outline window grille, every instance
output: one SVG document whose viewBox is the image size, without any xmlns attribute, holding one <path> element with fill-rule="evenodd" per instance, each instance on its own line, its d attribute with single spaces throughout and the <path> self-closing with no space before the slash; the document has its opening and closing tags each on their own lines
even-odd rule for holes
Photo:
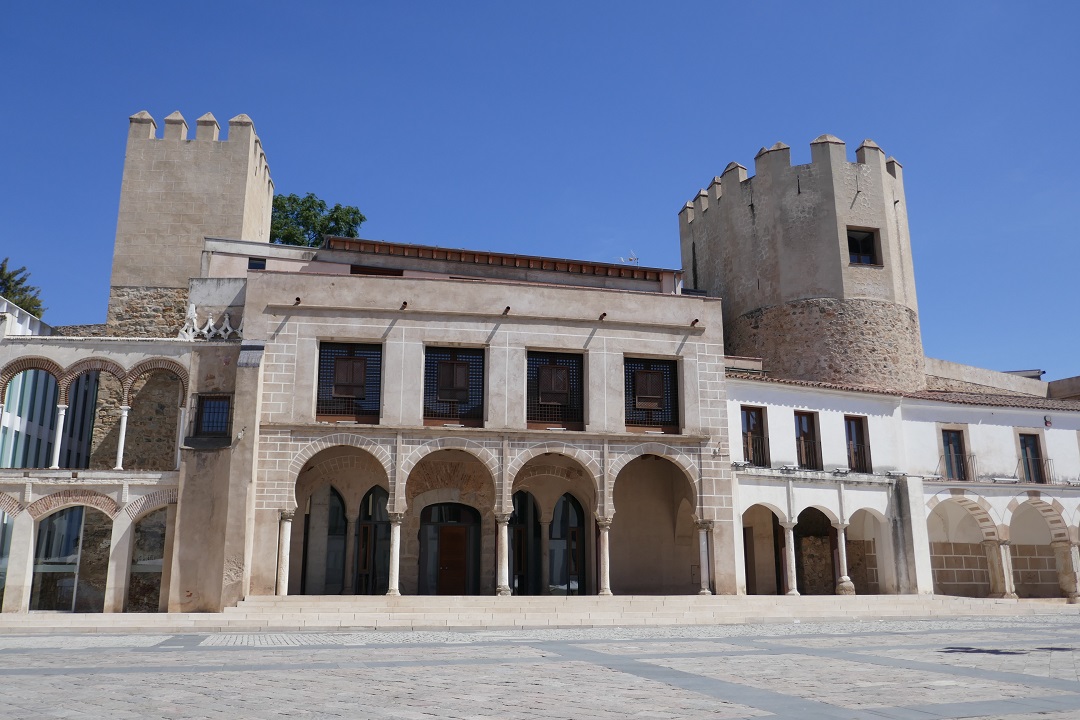
<svg viewBox="0 0 1080 720">
<path fill-rule="evenodd" d="M 319 350 L 318 382 L 316 404 L 316 416 L 318 420 L 329 421 L 353 420 L 357 422 L 377 423 L 380 411 L 381 389 L 381 367 L 382 345 L 342 343 L 321 343 Z"/>
<path fill-rule="evenodd" d="M 624 358 L 625 403 L 626 425 L 630 428 L 655 428 L 667 433 L 679 433 L 679 406 L 677 362 L 670 360 L 655 360 Z"/>
<path fill-rule="evenodd" d="M 231 396 L 225 395 L 199 395 L 198 400 L 194 435 L 201 437 L 219 437 L 228 436 L 231 416 Z"/>
<path fill-rule="evenodd" d="M 535 428 L 562 427 L 573 430 L 584 430 L 583 356 L 577 354 L 530 352 L 527 356 L 527 402 L 526 411 L 528 425 Z"/>
<path fill-rule="evenodd" d="M 483 423 L 484 381 L 484 351 L 480 349 L 467 349 L 428 347 L 425 352 L 424 395 L 424 419 L 438 425 L 442 421 L 478 426 Z"/>
</svg>

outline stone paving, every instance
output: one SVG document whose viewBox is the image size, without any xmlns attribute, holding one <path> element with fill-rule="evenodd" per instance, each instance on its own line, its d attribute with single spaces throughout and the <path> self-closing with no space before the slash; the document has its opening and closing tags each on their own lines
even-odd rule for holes
<svg viewBox="0 0 1080 720">
<path fill-rule="evenodd" d="M 438 718 L 630 718 L 653 719 L 737 718 L 906 720 L 944 718 L 1031 720 L 1080 719 L 1080 617 L 1041 617 L 714 626 L 520 630 L 468 632 L 399 632 L 0 636 L 0 718 L 15 720 L 34 718 L 396 718 L 408 720 Z"/>
</svg>

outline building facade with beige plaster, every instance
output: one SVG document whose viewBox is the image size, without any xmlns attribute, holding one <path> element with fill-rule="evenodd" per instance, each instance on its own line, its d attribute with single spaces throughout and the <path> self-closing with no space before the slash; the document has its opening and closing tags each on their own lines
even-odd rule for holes
<svg viewBox="0 0 1080 720">
<path fill-rule="evenodd" d="M 867 140 L 849 164 L 841 141 L 826 135 L 814 142 L 811 165 L 791 167 L 782 144 L 759 154 L 757 178 L 734 165 L 680 213 L 684 269 L 676 270 L 329 237 L 319 249 L 269 244 L 272 183 L 260 140 L 246 115 L 232 119 L 226 139 L 209 113 L 198 120 L 193 140 L 178 112 L 166 118 L 163 138 L 148 113 L 131 117 L 106 324 L 0 338 L 0 409 L 17 378 L 30 371 L 50 378 L 57 403 L 47 427 L 57 441 L 47 466 L 0 469 L 4 611 L 217 611 L 258 595 L 465 595 L 938 593 L 1077 597 L 1080 460 L 1080 403 L 1054 395 L 1053 384 L 923 358 L 900 165 Z M 77 412 L 93 417 L 85 459 L 63 462 L 64 427 Z M 94 383 L 93 396 L 70 394 L 79 381 Z"/>
</svg>

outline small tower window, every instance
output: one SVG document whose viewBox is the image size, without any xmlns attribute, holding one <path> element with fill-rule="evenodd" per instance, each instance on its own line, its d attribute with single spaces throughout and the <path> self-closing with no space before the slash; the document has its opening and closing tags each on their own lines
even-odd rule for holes
<svg viewBox="0 0 1080 720">
<path fill-rule="evenodd" d="M 848 228 L 847 233 L 850 264 L 856 265 L 882 265 L 878 245 L 877 231 Z"/>
</svg>

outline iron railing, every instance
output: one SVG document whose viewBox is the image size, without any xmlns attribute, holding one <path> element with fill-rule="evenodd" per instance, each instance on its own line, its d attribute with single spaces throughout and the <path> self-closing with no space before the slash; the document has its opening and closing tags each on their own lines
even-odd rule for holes
<svg viewBox="0 0 1080 720">
<path fill-rule="evenodd" d="M 978 468 L 975 454 L 945 453 L 939 457 L 939 463 L 935 474 L 951 481 L 975 481 L 978 477 Z"/>
<path fill-rule="evenodd" d="M 805 438 L 796 438 L 796 444 L 798 464 L 800 469 L 817 470 L 823 470 L 822 460 L 821 446 L 819 441 Z"/>
<path fill-rule="evenodd" d="M 743 433 L 743 457 L 745 461 L 756 467 L 771 467 L 768 441 L 767 437 L 750 433 Z"/>
<path fill-rule="evenodd" d="M 847 454 L 848 466 L 851 471 L 866 474 L 872 473 L 872 467 L 870 451 L 870 446 L 866 444 L 858 444 L 850 442 L 847 445 Z"/>
<path fill-rule="evenodd" d="M 1018 462 L 1016 472 L 1016 476 L 1020 482 L 1044 484 L 1052 483 L 1054 475 L 1052 460 L 1046 458 L 1030 457 L 1021 457 Z"/>
</svg>

